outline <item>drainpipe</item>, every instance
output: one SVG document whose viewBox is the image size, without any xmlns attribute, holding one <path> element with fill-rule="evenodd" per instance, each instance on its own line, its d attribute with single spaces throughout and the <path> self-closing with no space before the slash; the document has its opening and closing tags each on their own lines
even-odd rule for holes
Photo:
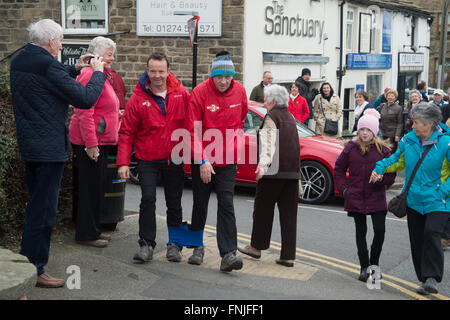
<svg viewBox="0 0 450 320">
<path fill-rule="evenodd" d="M 338 85 L 338 96 L 341 97 L 341 92 L 343 73 L 343 40 L 344 10 L 344 5 L 346 4 L 346 0 L 341 1 L 340 10 L 340 44 L 339 51 L 340 49 L 339 60 L 339 69 L 337 72 L 337 76 L 339 80 Z"/>
</svg>

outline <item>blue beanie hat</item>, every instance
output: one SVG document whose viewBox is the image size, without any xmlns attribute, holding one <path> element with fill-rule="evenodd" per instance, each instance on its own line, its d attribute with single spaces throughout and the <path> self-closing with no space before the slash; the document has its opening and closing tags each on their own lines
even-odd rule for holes
<svg viewBox="0 0 450 320">
<path fill-rule="evenodd" d="M 231 57 L 230 53 L 226 51 L 221 51 L 223 52 L 218 53 L 214 59 L 213 59 L 211 67 L 211 77 L 212 77 L 220 75 L 233 75 L 235 74 L 235 70 Z"/>
</svg>

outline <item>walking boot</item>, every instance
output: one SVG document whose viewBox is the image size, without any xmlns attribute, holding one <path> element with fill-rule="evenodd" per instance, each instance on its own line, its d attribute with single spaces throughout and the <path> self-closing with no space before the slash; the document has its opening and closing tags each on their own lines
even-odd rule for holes
<svg viewBox="0 0 450 320">
<path fill-rule="evenodd" d="M 180 262 L 182 258 L 180 252 L 182 248 L 183 247 L 180 247 L 174 243 L 172 243 L 167 245 L 167 249 L 166 258 L 171 262 Z"/>
<path fill-rule="evenodd" d="M 369 275 L 367 271 L 367 268 L 361 268 L 360 274 L 358 280 L 363 282 L 367 282 L 367 280 L 369 277 Z"/>
<path fill-rule="evenodd" d="M 226 272 L 230 272 L 233 270 L 240 270 L 243 266 L 243 262 L 241 258 L 236 256 L 234 252 L 229 252 L 223 256 L 222 261 L 221 259 L 220 271 Z"/>
<path fill-rule="evenodd" d="M 190 264 L 196 265 L 200 265 L 203 263 L 204 251 L 204 247 L 195 247 L 193 251 L 193 254 L 189 257 L 188 262 Z"/>
<path fill-rule="evenodd" d="M 144 240 L 139 240 L 140 247 L 139 252 L 134 255 L 133 259 L 136 261 L 140 263 L 144 263 L 148 261 L 151 261 L 153 257 L 153 251 L 154 251 L 152 246 L 147 244 L 148 243 Z"/>
</svg>

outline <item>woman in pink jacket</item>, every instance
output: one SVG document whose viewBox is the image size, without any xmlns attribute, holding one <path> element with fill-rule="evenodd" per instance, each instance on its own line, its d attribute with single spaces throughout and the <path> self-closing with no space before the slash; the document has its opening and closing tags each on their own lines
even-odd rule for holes
<svg viewBox="0 0 450 320">
<path fill-rule="evenodd" d="M 87 110 L 75 108 L 69 128 L 69 135 L 73 150 L 74 169 L 79 169 L 74 182 L 78 187 L 79 192 L 75 239 L 79 244 L 100 247 L 107 247 L 109 237 L 100 233 L 100 216 L 104 194 L 104 181 L 108 155 L 113 151 L 118 141 L 119 117 L 119 101 L 110 82 L 106 80 L 102 93 L 94 106 Z M 109 77 L 108 70 L 114 60 L 116 45 L 112 40 L 100 36 L 92 39 L 87 52 L 102 57 L 105 64 L 105 74 Z M 76 80 L 83 84 L 87 84 L 92 76 L 93 72 L 92 68 L 84 68 Z"/>
</svg>

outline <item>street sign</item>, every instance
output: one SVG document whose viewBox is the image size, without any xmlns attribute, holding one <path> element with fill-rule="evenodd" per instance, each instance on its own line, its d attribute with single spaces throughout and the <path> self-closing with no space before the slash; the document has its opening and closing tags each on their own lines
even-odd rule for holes
<svg viewBox="0 0 450 320">
<path fill-rule="evenodd" d="M 200 18 L 199 16 L 195 16 L 190 19 L 189 19 L 187 23 L 188 27 L 188 31 L 190 40 L 191 49 L 193 50 L 193 45 L 196 40 L 195 37 L 196 37 L 198 25 Z"/>
</svg>

